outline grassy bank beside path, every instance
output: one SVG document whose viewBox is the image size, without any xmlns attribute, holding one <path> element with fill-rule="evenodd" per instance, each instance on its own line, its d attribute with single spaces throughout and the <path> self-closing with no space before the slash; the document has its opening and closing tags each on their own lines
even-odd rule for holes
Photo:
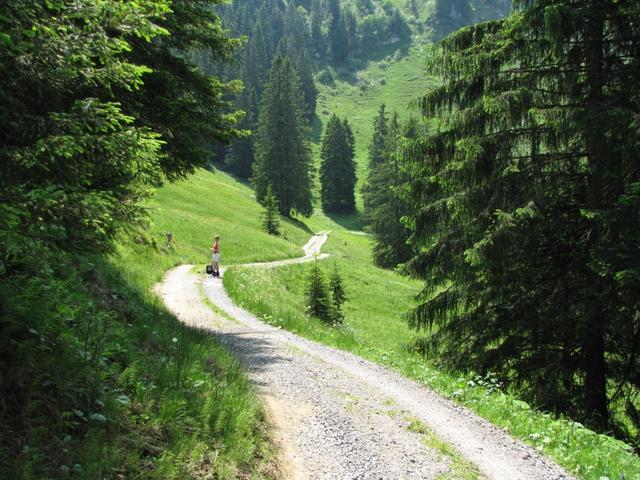
<svg viewBox="0 0 640 480">
<path fill-rule="evenodd" d="M 209 260 L 213 234 L 220 234 L 223 263 L 269 260 L 299 256 L 310 233 L 292 220 L 283 222 L 287 237 L 271 237 L 260 230 L 260 210 L 250 188 L 223 174 L 200 171 L 187 180 L 162 187 L 149 203 L 152 226 L 142 237 L 120 239 L 115 253 L 105 258 L 51 257 L 38 253 L 32 276 L 0 275 L 0 363 L 4 375 L 0 384 L 0 479 L 120 479 L 124 478 L 167 479 L 270 479 L 278 476 L 263 407 L 237 361 L 210 336 L 187 328 L 169 313 L 151 289 L 171 267 L 184 263 L 195 263 L 201 271 Z M 165 233 L 171 230 L 176 244 L 165 250 Z"/>
</svg>

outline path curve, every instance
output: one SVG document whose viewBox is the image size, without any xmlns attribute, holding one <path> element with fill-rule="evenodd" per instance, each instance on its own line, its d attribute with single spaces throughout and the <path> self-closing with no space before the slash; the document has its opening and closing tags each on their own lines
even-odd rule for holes
<svg viewBox="0 0 640 480">
<path fill-rule="evenodd" d="M 455 479 L 456 475 L 447 457 L 427 445 L 425 437 L 408 426 L 423 424 L 477 467 L 485 478 L 505 480 L 556 480 L 572 478 L 558 466 L 488 422 L 419 384 L 383 367 L 351 354 L 309 341 L 294 334 L 266 324 L 232 302 L 219 279 L 208 278 L 188 265 L 182 265 L 169 271 L 155 289 L 170 310 L 185 324 L 211 332 L 245 364 L 250 378 L 266 404 L 280 451 L 284 476 L 293 479 Z M 304 257 L 275 262 L 246 264 L 256 268 L 271 268 L 286 264 L 307 262 L 328 256 L 319 252 L 329 232 L 323 232 L 313 236 L 304 248 Z M 218 315 L 205 305 L 203 295 L 226 314 Z"/>
</svg>

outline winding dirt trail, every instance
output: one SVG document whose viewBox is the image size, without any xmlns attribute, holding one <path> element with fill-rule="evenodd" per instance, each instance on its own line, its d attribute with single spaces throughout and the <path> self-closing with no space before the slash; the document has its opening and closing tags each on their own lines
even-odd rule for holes
<svg viewBox="0 0 640 480">
<path fill-rule="evenodd" d="M 245 363 L 250 378 L 267 406 L 275 437 L 280 449 L 280 464 L 285 477 L 295 479 L 454 479 L 460 477 L 450 458 L 437 449 L 417 425 L 424 425 L 439 438 L 450 445 L 479 470 L 481 478 L 508 480 L 555 480 L 572 478 L 557 465 L 476 415 L 397 373 L 348 353 L 324 346 L 266 324 L 233 303 L 223 288 L 221 281 L 195 272 L 191 265 L 182 265 L 169 271 L 155 290 L 172 312 L 184 323 L 211 332 Z M 313 236 L 304 248 L 305 257 L 274 262 L 246 265 L 256 268 L 272 268 L 293 263 L 301 263 L 328 256 L 319 252 L 329 233 L 325 232 Z M 217 314 L 204 303 L 205 297 L 226 314 Z"/>
</svg>

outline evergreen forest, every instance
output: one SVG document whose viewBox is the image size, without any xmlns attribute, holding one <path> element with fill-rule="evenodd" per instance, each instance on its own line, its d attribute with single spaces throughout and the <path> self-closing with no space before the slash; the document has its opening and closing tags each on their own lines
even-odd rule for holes
<svg viewBox="0 0 640 480">
<path fill-rule="evenodd" d="M 220 336 L 187 326 L 163 300 L 159 285 L 181 264 L 203 279 L 214 233 L 221 236 L 223 280 L 202 279 L 198 287 L 202 303 L 222 321 L 235 319 L 206 298 L 208 282 L 220 281 L 232 301 L 268 324 L 364 358 L 407 377 L 497 425 L 580 479 L 640 480 L 640 0 L 4 0 L 0 12 L 0 479 L 87 479 L 288 478 L 268 407 L 248 368 Z M 450 478 L 484 478 L 481 472 L 463 474 L 464 456 L 406 414 L 404 421 L 453 465 Z M 323 236 L 327 244 L 301 258 L 308 266 L 294 264 L 307 240 Z M 351 414 L 361 399 L 341 393 Z"/>
</svg>

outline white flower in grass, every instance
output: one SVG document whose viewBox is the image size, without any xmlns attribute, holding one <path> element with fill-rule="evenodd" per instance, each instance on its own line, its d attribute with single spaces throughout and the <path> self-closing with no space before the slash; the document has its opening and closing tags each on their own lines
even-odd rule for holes
<svg viewBox="0 0 640 480">
<path fill-rule="evenodd" d="M 178 341 L 179 340 L 175 337 L 173 337 L 172 340 L 173 343 L 177 343 Z"/>
</svg>

